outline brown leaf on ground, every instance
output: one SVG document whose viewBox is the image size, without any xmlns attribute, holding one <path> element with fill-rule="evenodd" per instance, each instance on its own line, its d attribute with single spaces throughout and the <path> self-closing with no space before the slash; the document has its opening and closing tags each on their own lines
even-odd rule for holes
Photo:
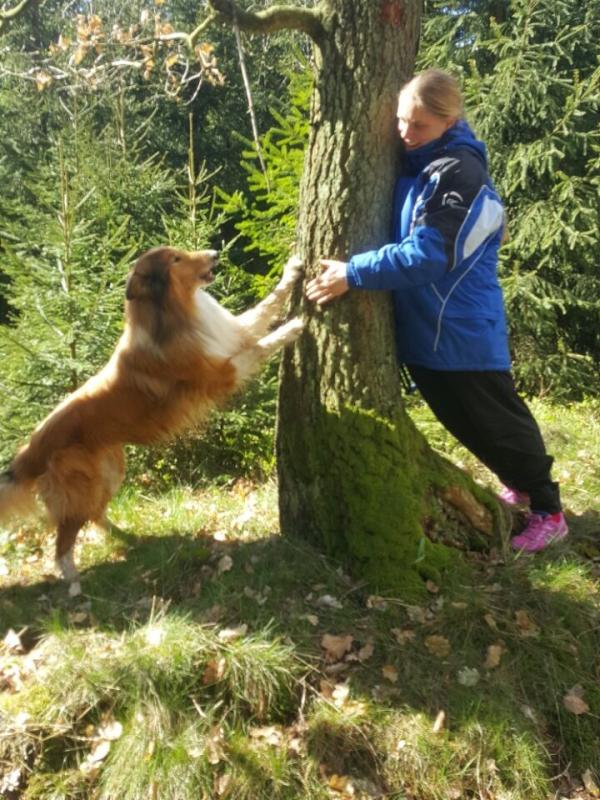
<svg viewBox="0 0 600 800">
<path fill-rule="evenodd" d="M 441 658 L 447 656 L 451 651 L 450 641 L 446 637 L 439 635 L 432 635 L 425 638 L 425 645 L 427 649 L 431 654 Z"/>
<path fill-rule="evenodd" d="M 207 664 L 203 673 L 202 682 L 205 685 L 213 684 L 221 680 L 225 674 L 226 664 L 226 659 L 222 657 L 217 659 L 211 659 Z"/>
<path fill-rule="evenodd" d="M 540 630 L 536 623 L 531 618 L 526 610 L 517 610 L 515 613 L 515 620 L 521 636 L 534 638 L 540 635 Z"/>
<path fill-rule="evenodd" d="M 352 635 L 337 636 L 329 634 L 324 634 L 321 640 L 321 646 L 325 651 L 325 662 L 330 663 L 340 661 L 351 648 L 354 640 Z"/>
<path fill-rule="evenodd" d="M 396 668 L 392 665 L 387 665 L 382 668 L 382 673 L 384 678 L 392 683 L 396 683 L 398 680 L 398 672 Z"/>
<path fill-rule="evenodd" d="M 497 630 L 497 622 L 495 618 L 492 613 L 488 613 L 484 615 L 484 619 L 486 623 L 491 629 L 496 630 Z"/>
<path fill-rule="evenodd" d="M 484 663 L 485 669 L 494 669 L 499 666 L 502 656 L 506 650 L 501 643 L 496 643 L 488 646 Z"/>
<path fill-rule="evenodd" d="M 283 739 L 283 732 L 276 726 L 264 726 L 262 727 L 251 727 L 248 732 L 251 738 L 263 741 L 267 744 L 274 746 L 280 746 Z"/>
<path fill-rule="evenodd" d="M 370 609 L 381 610 L 385 610 L 389 607 L 386 598 L 376 595 L 370 595 L 367 599 L 366 603 L 366 607 Z"/>
<path fill-rule="evenodd" d="M 575 685 L 563 696 L 563 704 L 567 711 L 576 715 L 581 715 L 589 712 L 589 706 L 583 697 L 583 688 L 579 685 Z"/>
<path fill-rule="evenodd" d="M 406 608 L 406 612 L 411 622 L 419 624 L 425 624 L 427 618 L 425 609 L 419 606 L 409 606 Z"/>
<path fill-rule="evenodd" d="M 408 629 L 392 628 L 391 631 L 395 638 L 398 643 L 403 646 L 410 642 L 414 640 L 416 635 L 412 629 Z"/>
<path fill-rule="evenodd" d="M 592 771 L 589 769 L 582 774 L 582 781 L 584 785 L 587 792 L 594 798 L 600 798 L 600 788 L 596 782 Z"/>
</svg>

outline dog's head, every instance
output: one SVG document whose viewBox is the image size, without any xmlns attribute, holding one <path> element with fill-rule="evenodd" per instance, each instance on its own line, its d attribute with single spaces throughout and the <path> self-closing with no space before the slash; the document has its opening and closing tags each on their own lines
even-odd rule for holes
<svg viewBox="0 0 600 800">
<path fill-rule="evenodd" d="M 130 302 L 149 303 L 163 307 L 169 301 L 185 306 L 192 302 L 196 290 L 204 288 L 214 280 L 213 270 L 218 262 L 218 253 L 214 250 L 188 252 L 169 247 L 157 247 L 146 252 L 138 258 L 128 277 L 126 288 L 126 299 Z"/>
</svg>

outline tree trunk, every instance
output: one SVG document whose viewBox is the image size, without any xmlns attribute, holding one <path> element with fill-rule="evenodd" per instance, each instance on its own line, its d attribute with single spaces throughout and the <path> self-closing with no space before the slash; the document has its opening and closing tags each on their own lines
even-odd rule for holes
<svg viewBox="0 0 600 800">
<path fill-rule="evenodd" d="M 441 570 L 457 561 L 457 548 L 473 542 L 488 543 L 502 522 L 497 504 L 466 476 L 432 451 L 404 411 L 394 345 L 391 303 L 387 293 L 354 291 L 323 309 L 308 303 L 297 290 L 296 305 L 309 324 L 298 344 L 284 355 L 278 410 L 277 448 L 281 527 L 284 535 L 300 536 L 346 563 L 375 589 L 414 594 L 423 589 L 423 577 L 438 577 Z M 420 0 L 329 0 L 323 38 L 316 56 L 316 79 L 311 111 L 311 132 L 302 184 L 297 248 L 311 276 L 318 272 L 321 256 L 346 260 L 351 254 L 377 247 L 389 240 L 398 143 L 396 109 L 399 86 L 411 75 L 418 41 Z"/>
</svg>

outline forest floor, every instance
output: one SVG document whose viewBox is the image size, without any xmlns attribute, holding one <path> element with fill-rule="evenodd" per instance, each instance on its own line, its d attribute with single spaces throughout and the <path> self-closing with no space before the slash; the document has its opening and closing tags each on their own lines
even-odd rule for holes
<svg viewBox="0 0 600 800">
<path fill-rule="evenodd" d="M 534 557 L 502 552 L 466 553 L 472 576 L 461 585 L 427 582 L 427 597 L 418 605 L 378 595 L 307 545 L 278 535 L 276 485 L 239 480 L 224 488 L 179 487 L 156 496 L 140 486 L 129 486 L 114 500 L 110 514 L 122 530 L 108 538 L 91 528 L 82 533 L 76 554 L 83 573 L 83 594 L 72 598 L 52 573 L 52 536 L 41 521 L 0 532 L 0 797 L 8 799 L 205 800 L 297 800 L 394 798 L 398 800 L 585 800 L 600 796 L 600 405 L 590 402 L 565 407 L 535 400 L 533 407 L 552 453 L 570 527 L 568 538 Z M 409 411 L 430 442 L 485 484 L 497 487 L 492 476 L 442 430 L 423 405 L 411 399 Z"/>
</svg>

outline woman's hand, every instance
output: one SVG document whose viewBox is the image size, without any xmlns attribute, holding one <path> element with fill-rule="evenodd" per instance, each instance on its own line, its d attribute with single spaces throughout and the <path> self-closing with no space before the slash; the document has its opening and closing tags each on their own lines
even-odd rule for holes
<svg viewBox="0 0 600 800">
<path fill-rule="evenodd" d="M 321 259 L 321 264 L 326 268 L 322 274 L 308 282 L 306 289 L 306 295 L 309 300 L 316 302 L 320 305 L 326 303 L 347 292 L 349 288 L 347 277 L 347 263 L 341 261 L 329 259 Z"/>
</svg>

